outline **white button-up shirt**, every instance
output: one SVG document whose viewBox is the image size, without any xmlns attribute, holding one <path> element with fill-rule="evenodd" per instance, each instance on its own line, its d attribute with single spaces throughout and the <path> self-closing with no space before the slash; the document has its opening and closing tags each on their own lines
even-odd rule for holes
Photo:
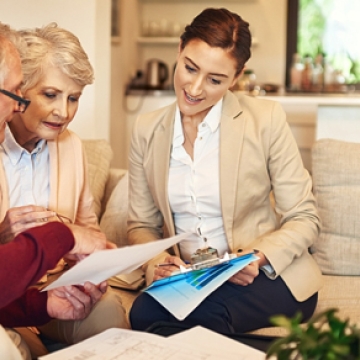
<svg viewBox="0 0 360 360">
<path fill-rule="evenodd" d="M 29 205 L 39 205 L 48 208 L 50 188 L 49 179 L 49 154 L 47 145 L 45 140 L 40 140 L 34 150 L 30 153 L 19 145 L 15 140 L 8 126 L 6 126 L 4 142 L 0 145 L 0 152 L 7 180 L 9 192 L 9 198 L 10 208 L 15 207 Z"/>
<path fill-rule="evenodd" d="M 223 224 L 220 197 L 219 163 L 220 119 L 221 117 L 222 99 L 209 111 L 203 122 L 198 125 L 197 137 L 194 143 L 194 161 L 183 148 L 184 136 L 179 108 L 176 112 L 174 128 L 173 145 L 171 154 L 168 186 L 169 202 L 173 215 L 177 234 L 188 232 L 192 233 L 191 239 L 180 243 L 180 250 L 182 258 L 189 261 L 192 255 L 197 249 L 202 248 L 206 245 L 217 249 L 220 257 L 229 250 Z"/>
</svg>

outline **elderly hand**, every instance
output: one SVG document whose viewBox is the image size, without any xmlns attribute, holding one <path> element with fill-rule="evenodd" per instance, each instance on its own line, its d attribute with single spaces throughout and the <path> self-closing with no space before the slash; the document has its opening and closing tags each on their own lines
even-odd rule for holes
<svg viewBox="0 0 360 360">
<path fill-rule="evenodd" d="M 109 247 L 105 234 L 99 231 L 72 224 L 66 224 L 72 232 L 75 240 L 75 244 L 73 248 L 69 253 L 70 254 L 83 255 L 87 255 L 96 251 L 105 249 Z"/>
<path fill-rule="evenodd" d="M 31 205 L 16 207 L 12 208 L 7 211 L 4 220 L 0 224 L 0 243 L 4 244 L 11 241 L 15 236 L 24 231 L 34 227 L 43 225 L 50 218 L 56 215 L 53 211 L 50 211 L 43 207 L 39 206 Z"/>
<path fill-rule="evenodd" d="M 81 320 L 88 316 L 94 306 L 100 299 L 107 289 L 107 283 L 103 282 L 97 286 L 89 282 L 86 282 L 82 290 L 74 286 L 61 287 L 48 292 L 47 311 L 50 317 L 62 320 Z"/>
</svg>

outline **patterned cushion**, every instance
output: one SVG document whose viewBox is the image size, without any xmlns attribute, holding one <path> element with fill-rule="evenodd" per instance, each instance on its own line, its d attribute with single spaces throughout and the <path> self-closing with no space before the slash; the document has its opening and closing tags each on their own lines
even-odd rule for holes
<svg viewBox="0 0 360 360">
<path fill-rule="evenodd" d="M 105 187 L 107 179 L 109 174 L 110 164 L 113 154 L 110 144 L 105 140 L 82 140 L 84 146 L 88 164 L 89 178 L 91 191 L 94 198 L 94 206 L 96 214 L 99 219 L 101 212 L 101 202 L 104 195 Z"/>
<path fill-rule="evenodd" d="M 319 213 L 322 224 L 322 229 L 320 235 L 314 245 L 314 256 L 324 274 L 339 275 L 360 275 L 360 155 L 360 144 L 330 139 L 322 139 L 315 143 L 312 153 L 312 169 L 314 192 L 318 203 Z"/>
</svg>

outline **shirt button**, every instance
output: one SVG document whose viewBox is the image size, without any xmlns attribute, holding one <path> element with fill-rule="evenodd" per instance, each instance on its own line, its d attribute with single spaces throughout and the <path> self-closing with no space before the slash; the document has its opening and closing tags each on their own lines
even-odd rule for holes
<svg viewBox="0 0 360 360">
<path fill-rule="evenodd" d="M 205 127 L 207 125 L 204 123 L 203 122 L 202 127 Z"/>
</svg>

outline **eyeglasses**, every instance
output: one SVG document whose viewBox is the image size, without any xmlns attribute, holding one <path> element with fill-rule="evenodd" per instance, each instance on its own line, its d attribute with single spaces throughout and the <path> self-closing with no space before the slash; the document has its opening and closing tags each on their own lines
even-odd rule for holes
<svg viewBox="0 0 360 360">
<path fill-rule="evenodd" d="M 26 99 L 6 90 L 2 89 L 0 89 L 0 93 L 1 93 L 9 97 L 18 102 L 18 109 L 15 111 L 18 112 L 24 113 L 29 105 L 31 101 Z"/>
<path fill-rule="evenodd" d="M 57 212 L 55 216 L 59 219 L 60 222 L 64 223 L 68 223 L 73 224 L 73 222 L 70 218 L 65 216 L 58 213 Z"/>
</svg>

